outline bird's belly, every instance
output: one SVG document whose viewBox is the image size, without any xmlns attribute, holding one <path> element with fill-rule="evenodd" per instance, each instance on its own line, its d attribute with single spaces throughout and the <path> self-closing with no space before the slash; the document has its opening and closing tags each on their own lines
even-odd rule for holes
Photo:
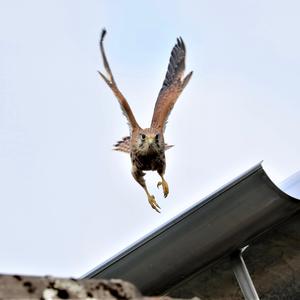
<svg viewBox="0 0 300 300">
<path fill-rule="evenodd" d="M 144 170 L 146 171 L 151 170 L 153 171 L 158 169 L 161 165 L 161 160 L 159 155 L 144 155 L 146 156 L 141 155 L 139 156 L 137 156 L 135 161 L 134 162 L 138 167 L 139 169 Z"/>
</svg>

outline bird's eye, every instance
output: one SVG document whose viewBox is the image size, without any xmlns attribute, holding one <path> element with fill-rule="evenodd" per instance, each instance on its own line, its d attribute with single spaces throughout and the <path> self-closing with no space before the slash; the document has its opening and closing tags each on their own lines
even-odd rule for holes
<svg viewBox="0 0 300 300">
<path fill-rule="evenodd" d="M 159 134 L 156 134 L 155 138 L 158 143 L 159 140 Z"/>
<path fill-rule="evenodd" d="M 141 134 L 142 139 L 144 140 L 146 136 L 144 135 L 146 134 Z"/>
</svg>

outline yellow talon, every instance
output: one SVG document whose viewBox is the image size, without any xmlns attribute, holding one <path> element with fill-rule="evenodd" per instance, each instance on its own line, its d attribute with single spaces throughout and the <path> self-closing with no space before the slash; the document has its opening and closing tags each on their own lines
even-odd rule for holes
<svg viewBox="0 0 300 300">
<path fill-rule="evenodd" d="M 158 189 L 161 184 L 163 188 L 164 197 L 166 198 L 168 196 L 169 192 L 169 188 L 167 183 L 163 177 L 161 182 L 160 180 L 157 184 Z"/>
<path fill-rule="evenodd" d="M 152 195 L 148 195 L 148 200 L 152 208 L 155 210 L 159 213 L 160 213 L 159 208 L 160 210 L 160 207 L 157 203 L 154 196 Z"/>
</svg>

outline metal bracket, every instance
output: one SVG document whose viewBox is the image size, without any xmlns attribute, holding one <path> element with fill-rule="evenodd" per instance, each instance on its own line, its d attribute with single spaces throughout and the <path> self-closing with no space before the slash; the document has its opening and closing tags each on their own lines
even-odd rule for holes
<svg viewBox="0 0 300 300">
<path fill-rule="evenodd" d="M 245 299 L 248 300 L 259 300 L 259 297 L 249 273 L 243 258 L 242 253 L 249 247 L 247 246 L 232 254 L 231 258 L 233 271 L 240 287 Z"/>
</svg>

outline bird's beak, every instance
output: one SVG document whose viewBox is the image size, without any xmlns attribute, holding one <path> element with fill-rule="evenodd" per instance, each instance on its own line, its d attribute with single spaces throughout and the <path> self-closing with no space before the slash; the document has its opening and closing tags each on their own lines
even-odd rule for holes
<svg viewBox="0 0 300 300">
<path fill-rule="evenodd" d="M 148 145 L 150 145 L 154 142 L 154 138 L 152 137 L 147 137 L 147 141 Z"/>
</svg>

